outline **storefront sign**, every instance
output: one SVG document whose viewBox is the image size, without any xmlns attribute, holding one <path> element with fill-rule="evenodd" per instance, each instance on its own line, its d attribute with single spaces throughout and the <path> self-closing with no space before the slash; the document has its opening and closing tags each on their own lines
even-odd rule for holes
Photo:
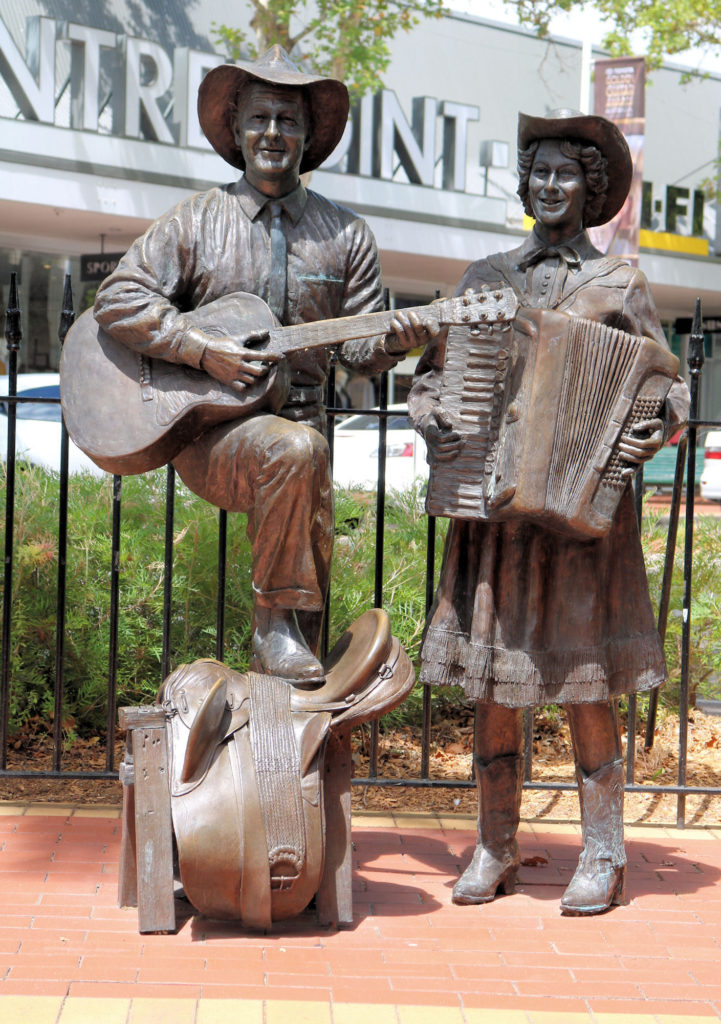
<svg viewBox="0 0 721 1024">
<path fill-rule="evenodd" d="M 101 281 L 110 273 L 115 269 L 123 254 L 122 252 L 119 253 L 112 253 L 88 254 L 80 256 L 81 264 L 81 280 L 85 282 L 90 282 Z"/>
<path fill-rule="evenodd" d="M 102 106 L 108 103 L 112 112 L 110 133 L 128 138 L 141 138 L 184 147 L 209 148 L 198 124 L 196 107 L 198 87 L 207 71 L 223 62 L 223 57 L 183 47 L 174 49 L 172 62 L 164 47 L 153 41 L 44 17 L 29 18 L 24 57 L 0 17 L 0 72 L 25 119 L 56 124 L 55 69 L 57 46 L 70 47 L 70 128 L 97 133 Z M 479 107 L 424 96 L 413 100 L 410 123 L 393 91 L 383 90 L 375 96 L 366 96 L 354 111 L 345 138 L 327 166 L 346 161 L 346 171 L 392 181 L 400 165 L 411 183 L 465 192 L 468 124 L 479 119 Z M 105 98 L 101 95 L 101 66 L 113 84 Z M 440 148 L 440 173 L 436 175 L 437 153 Z"/>
<path fill-rule="evenodd" d="M 129 171 L 136 180 L 175 181 L 201 186 L 213 177 L 190 166 L 198 162 L 193 150 L 209 155 L 210 148 L 199 127 L 196 108 L 198 87 L 207 71 L 223 62 L 223 56 L 186 47 L 175 48 L 171 57 L 161 43 L 43 16 L 28 17 L 24 55 L 0 15 L 0 74 L 23 118 L 15 119 L 16 110 L 7 113 L 14 129 L 13 158 L 26 154 L 29 162 L 37 161 L 39 153 L 74 164 L 78 171 L 101 166 L 124 177 Z M 343 139 L 322 169 L 355 178 L 376 180 L 374 187 L 394 190 L 394 197 L 383 196 L 385 208 L 418 212 L 417 194 L 407 198 L 408 184 L 432 188 L 445 203 L 473 202 L 475 219 L 488 223 L 505 223 L 505 200 L 484 198 L 468 186 L 465 174 L 474 157 L 469 150 L 469 128 L 481 119 L 479 106 L 425 96 L 413 98 L 409 117 L 394 91 L 385 89 L 365 96 L 354 107 Z M 659 202 L 645 184 L 641 226 L 688 236 L 704 236 L 702 193 L 670 185 L 665 194 L 665 224 L 656 224 Z M 31 129 L 36 125 L 66 127 L 70 124 L 76 140 L 59 152 L 42 148 Z M 56 57 L 69 47 L 69 106 L 56 103 Z M 624 69 L 634 62 L 625 60 L 617 68 L 610 61 L 607 116 L 613 116 L 613 98 L 628 92 Z M 184 152 L 161 167 L 153 147 L 180 147 Z M 458 216 L 468 221 L 468 211 L 459 209 Z M 510 142 L 494 143 L 507 152 Z"/>
</svg>

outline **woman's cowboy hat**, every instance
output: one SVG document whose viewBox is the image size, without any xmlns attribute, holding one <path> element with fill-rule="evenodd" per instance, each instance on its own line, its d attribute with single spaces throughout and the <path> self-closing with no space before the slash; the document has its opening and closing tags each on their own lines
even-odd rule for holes
<svg viewBox="0 0 721 1024">
<path fill-rule="evenodd" d="M 234 125 L 236 102 L 239 91 L 246 83 L 255 81 L 280 86 L 303 88 L 309 99 L 312 121 L 311 135 L 300 166 L 301 174 L 313 170 L 325 161 L 339 143 L 346 126 L 349 108 L 349 95 L 344 84 L 336 80 L 305 74 L 298 69 L 281 45 L 275 45 L 250 66 L 222 65 L 211 70 L 201 82 L 198 97 L 198 115 L 203 132 L 217 152 L 231 165 L 244 170 L 245 162 L 242 153 L 235 140 Z"/>
<path fill-rule="evenodd" d="M 617 126 L 606 118 L 595 115 L 585 115 L 573 110 L 559 109 L 550 112 L 549 117 L 535 117 L 519 112 L 518 127 L 518 147 L 519 151 L 527 148 L 531 142 L 546 139 L 571 139 L 590 143 L 598 148 L 608 163 L 608 188 L 604 203 L 599 215 L 586 223 L 586 228 L 606 223 L 616 215 L 623 205 L 630 189 L 633 173 L 632 158 L 625 138 Z"/>
</svg>

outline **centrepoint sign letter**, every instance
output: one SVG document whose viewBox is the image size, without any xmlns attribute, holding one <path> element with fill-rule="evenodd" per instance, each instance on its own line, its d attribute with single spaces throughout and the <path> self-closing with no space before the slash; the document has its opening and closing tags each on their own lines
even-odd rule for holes
<svg viewBox="0 0 721 1024">
<path fill-rule="evenodd" d="M 70 127 L 79 131 L 98 132 L 101 114 L 109 106 L 112 117 L 103 126 L 114 135 L 194 148 L 209 148 L 198 124 L 196 106 L 198 87 L 207 71 L 225 61 L 221 56 L 184 47 L 174 49 L 172 59 L 158 42 L 41 16 L 27 19 L 25 54 L 21 53 L 0 15 L 0 72 L 25 120 L 56 124 L 55 76 L 58 47 L 69 47 Z M 413 99 L 410 122 L 405 115 L 394 92 L 385 89 L 374 96 L 365 96 L 354 110 L 342 142 L 325 166 L 336 167 L 342 160 L 346 171 L 392 181 L 399 163 L 411 183 L 465 192 L 468 124 L 479 119 L 480 111 L 476 106 L 424 97 Z M 102 88 L 101 63 L 105 74 Z"/>
</svg>

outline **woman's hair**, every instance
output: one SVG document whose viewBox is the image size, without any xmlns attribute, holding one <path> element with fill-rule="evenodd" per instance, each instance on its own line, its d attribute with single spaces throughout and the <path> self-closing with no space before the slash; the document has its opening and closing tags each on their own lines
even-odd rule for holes
<svg viewBox="0 0 721 1024">
<path fill-rule="evenodd" d="M 584 172 L 586 187 L 586 198 L 583 214 L 584 223 L 597 222 L 605 202 L 608 187 L 607 160 L 596 146 L 579 140 L 561 139 L 560 148 L 563 155 L 580 163 Z M 534 216 L 529 200 L 528 183 L 535 155 L 541 140 L 535 140 L 525 149 L 519 150 L 517 163 L 519 179 L 517 192 L 527 215 Z"/>
</svg>

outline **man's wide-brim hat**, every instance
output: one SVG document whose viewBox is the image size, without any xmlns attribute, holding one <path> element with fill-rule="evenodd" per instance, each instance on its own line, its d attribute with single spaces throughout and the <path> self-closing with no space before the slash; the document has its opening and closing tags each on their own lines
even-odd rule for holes
<svg viewBox="0 0 721 1024">
<path fill-rule="evenodd" d="M 198 112 L 201 128 L 213 147 L 227 162 L 241 170 L 245 170 L 245 161 L 235 138 L 235 119 L 237 98 L 240 90 L 249 83 L 256 82 L 277 86 L 304 89 L 309 101 L 312 121 L 310 141 L 304 151 L 300 168 L 301 174 L 315 169 L 327 159 L 339 143 L 348 121 L 349 98 L 346 86 L 337 80 L 302 73 L 280 45 L 275 45 L 257 60 L 248 66 L 221 65 L 211 70 L 201 82 L 198 97 Z"/>
<path fill-rule="evenodd" d="M 605 118 L 597 115 L 586 115 L 574 110 L 561 109 L 552 111 L 547 117 L 535 117 L 519 112 L 518 129 L 518 147 L 519 151 L 527 148 L 531 142 L 547 139 L 569 139 L 589 143 L 597 147 L 607 160 L 608 188 L 604 203 L 598 216 L 587 221 L 585 227 L 597 226 L 610 220 L 621 210 L 629 191 L 633 175 L 633 164 L 627 141 L 616 124 Z"/>
</svg>

